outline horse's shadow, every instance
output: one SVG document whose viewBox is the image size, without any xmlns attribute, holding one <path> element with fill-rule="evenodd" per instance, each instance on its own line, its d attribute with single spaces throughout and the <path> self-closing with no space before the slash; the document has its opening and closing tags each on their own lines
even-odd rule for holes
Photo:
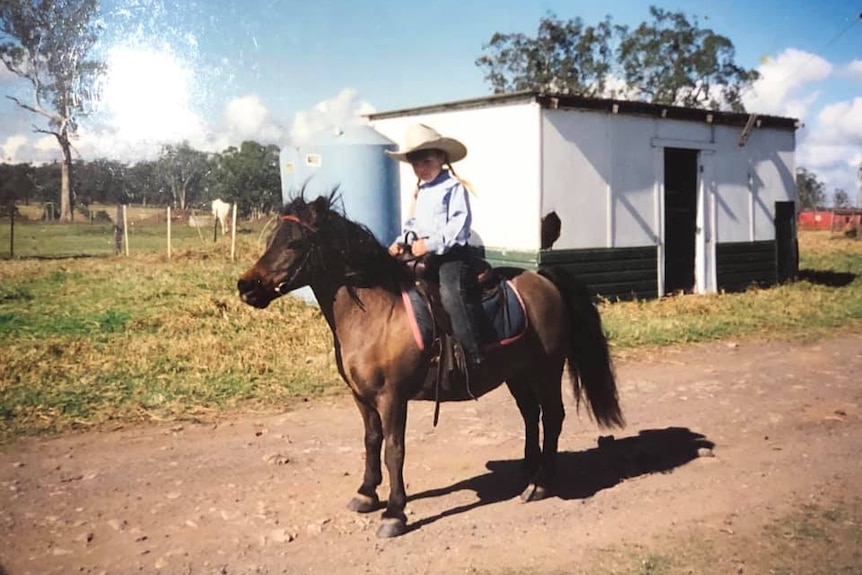
<svg viewBox="0 0 862 575">
<path fill-rule="evenodd" d="M 711 450 L 715 445 L 702 435 L 685 428 L 672 427 L 663 429 L 643 430 L 635 436 L 616 439 L 612 436 L 600 437 L 597 447 L 584 451 L 559 453 L 557 476 L 552 495 L 566 500 L 587 498 L 602 490 L 613 487 L 626 479 L 658 472 L 669 472 L 697 458 L 703 450 Z M 446 510 L 436 515 L 421 519 L 410 525 L 414 530 L 443 518 L 465 512 L 486 505 L 501 502 L 518 496 L 526 485 L 521 460 L 497 460 L 486 463 L 489 472 L 443 487 L 413 494 L 408 499 L 415 500 L 445 495 L 462 490 L 474 490 L 479 501 Z"/>
</svg>

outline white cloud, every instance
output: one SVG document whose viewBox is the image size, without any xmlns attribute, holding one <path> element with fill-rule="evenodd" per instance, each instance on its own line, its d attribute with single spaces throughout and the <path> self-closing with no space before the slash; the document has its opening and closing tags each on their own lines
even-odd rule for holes
<svg viewBox="0 0 862 575">
<path fill-rule="evenodd" d="M 857 97 L 852 100 L 829 105 L 824 107 L 820 112 L 817 119 L 818 139 L 830 142 L 847 144 L 862 149 L 862 97 Z"/>
<path fill-rule="evenodd" d="M 129 93 L 130 102 L 119 102 L 118 98 L 122 91 L 110 93 L 102 114 L 105 121 L 97 124 L 83 123 L 73 144 L 76 151 L 75 155 L 88 159 L 101 157 L 130 162 L 157 158 L 162 143 L 174 143 L 185 139 L 192 147 L 209 152 L 220 152 L 230 146 L 237 146 L 245 140 L 282 145 L 288 137 L 295 146 L 320 130 L 365 123 L 364 115 L 374 112 L 374 108 L 367 102 L 358 97 L 356 90 L 346 87 L 332 98 L 322 101 L 310 109 L 295 113 L 289 133 L 274 117 L 258 95 L 250 94 L 232 99 L 225 106 L 218 125 L 209 125 L 183 105 L 175 105 L 177 100 L 154 102 Z M 61 157 L 54 137 L 35 139 L 33 135 L 17 134 L 0 146 L 0 161 L 21 162 L 37 162 L 52 161 Z M 163 124 L 170 118 L 176 124 L 170 127 Z M 153 112 L 152 105 L 158 110 L 165 111 L 164 116 Z M 143 121 L 148 118 L 151 124 Z"/>
<path fill-rule="evenodd" d="M 797 148 L 796 159 L 797 165 L 805 167 L 814 172 L 825 185 L 829 194 L 836 188 L 843 188 L 852 198 L 856 198 L 857 183 L 857 171 L 862 163 L 862 98 L 858 97 L 850 101 L 845 101 L 825 106 L 820 111 L 812 125 L 804 134 Z"/>
<path fill-rule="evenodd" d="M 862 157 L 862 98 L 841 102 L 829 101 L 829 90 L 841 82 L 853 81 L 853 77 L 862 77 L 862 61 L 855 61 L 843 67 L 837 67 L 817 55 L 791 48 L 764 62 L 758 69 L 762 76 L 743 97 L 743 102 L 749 111 L 802 119 L 805 127 L 797 133 L 796 164 L 814 172 L 830 194 L 837 188 L 843 188 L 854 198 L 856 191 L 856 173 Z"/>
<path fill-rule="evenodd" d="M 834 71 L 831 63 L 816 55 L 789 47 L 776 58 L 769 58 L 757 69 L 761 76 L 743 96 L 743 102 L 749 111 L 767 114 L 803 118 L 807 116 L 807 111 L 819 96 L 816 91 L 800 96 L 794 96 L 808 85 L 824 80 Z"/>
<path fill-rule="evenodd" d="M 6 138 L 4 143 L 0 144 L 0 162 L 15 163 L 32 163 L 39 164 L 59 160 L 61 156 L 60 148 L 54 136 L 50 135 L 42 135 L 37 137 L 23 134 L 16 134 Z"/>
<path fill-rule="evenodd" d="M 314 134 L 322 130 L 336 128 L 365 123 L 367 122 L 362 116 L 376 111 L 371 104 L 359 98 L 356 90 L 351 88 L 343 88 L 335 97 L 322 101 L 309 110 L 300 112 L 295 115 L 290 132 L 291 143 L 297 147 Z"/>
<path fill-rule="evenodd" d="M 848 64 L 842 69 L 842 73 L 850 77 L 858 80 L 862 80 L 862 60 L 854 60 Z"/>
<path fill-rule="evenodd" d="M 15 135 L 7 138 L 5 142 L 0 147 L 0 161 L 7 161 L 5 162 L 15 163 L 15 158 L 18 157 L 18 151 L 28 143 L 28 137 L 21 135 Z"/>
<path fill-rule="evenodd" d="M 227 104 L 224 115 L 227 125 L 227 140 L 237 144 L 236 140 L 253 140 L 262 143 L 277 143 L 282 137 L 282 128 L 272 119 L 269 111 L 259 97 L 259 96 L 252 94 L 233 99 Z"/>
<path fill-rule="evenodd" d="M 257 95 L 248 95 L 243 97 L 235 98 L 229 102 L 225 110 L 225 115 L 229 128 L 239 134 L 244 136 L 258 133 L 263 125 L 268 115 L 268 111 Z"/>
</svg>

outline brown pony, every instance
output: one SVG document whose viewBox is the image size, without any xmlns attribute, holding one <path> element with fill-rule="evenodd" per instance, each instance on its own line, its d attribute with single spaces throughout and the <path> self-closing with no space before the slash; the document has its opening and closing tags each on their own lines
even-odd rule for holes
<svg viewBox="0 0 862 575">
<path fill-rule="evenodd" d="M 431 352 L 419 348 L 413 336 L 402 294 L 413 282 L 404 265 L 390 256 L 367 228 L 344 217 L 332 207 L 337 197 L 336 193 L 307 202 L 301 195 L 288 204 L 264 254 L 238 281 L 239 294 L 244 303 L 264 309 L 271 301 L 299 287 L 310 285 L 334 336 L 335 355 L 339 372 L 350 388 L 364 422 L 365 468 L 363 481 L 348 508 L 364 514 L 382 507 L 376 489 L 382 483 L 381 448 L 385 440 L 384 460 L 389 474 L 390 491 L 377 536 L 394 537 L 407 532 L 405 506 L 407 498 L 403 475 L 407 405 L 411 399 L 434 399 L 436 369 L 432 369 Z M 507 275 L 522 297 L 528 321 L 527 333 L 515 342 L 499 350 L 489 352 L 487 369 L 471 380 L 472 393 L 476 398 L 505 382 L 523 417 L 525 428 L 524 464 L 530 480 L 521 497 L 526 502 L 547 496 L 555 468 L 559 437 L 565 413 L 561 392 L 562 369 L 567 361 L 575 397 L 580 401 L 583 393 L 599 426 L 620 426 L 624 425 L 606 340 L 598 313 L 586 288 L 561 270 L 532 271 L 509 269 L 499 271 Z M 465 393 L 442 391 L 442 401 L 468 399 Z M 539 441 L 540 415 L 544 433 L 541 448 Z"/>
</svg>

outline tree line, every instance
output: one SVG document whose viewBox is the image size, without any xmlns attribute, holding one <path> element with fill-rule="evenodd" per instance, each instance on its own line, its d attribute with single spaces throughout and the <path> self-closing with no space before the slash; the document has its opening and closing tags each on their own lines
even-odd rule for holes
<svg viewBox="0 0 862 575">
<path fill-rule="evenodd" d="M 595 25 L 587 25 L 581 18 L 561 19 L 550 12 L 540 21 L 535 35 L 519 33 L 495 33 L 483 47 L 484 53 L 476 61 L 495 93 L 536 90 L 594 97 L 609 97 L 696 108 L 723 109 L 739 112 L 745 111 L 741 96 L 759 76 L 759 72 L 736 65 L 734 45 L 730 39 L 702 25 L 696 17 L 690 17 L 681 11 L 669 11 L 651 5 L 648 20 L 633 28 L 614 24 L 610 14 Z"/>
<path fill-rule="evenodd" d="M 164 146 L 158 160 L 126 165 L 108 160 L 76 161 L 70 151 L 80 123 L 98 103 L 100 82 L 106 66 L 92 55 L 104 27 L 98 0 L 0 0 L 0 59 L 10 72 L 30 83 L 32 98 L 27 101 L 11 95 L 5 96 L 45 122 L 33 130 L 55 136 L 64 159 L 50 166 L 4 166 L 0 192 L 8 201 L 12 194 L 58 203 L 61 220 L 73 219 L 72 204 L 86 205 L 96 201 L 126 201 L 174 206 L 181 209 L 215 197 L 238 202 L 244 216 L 268 211 L 279 202 L 277 149 L 250 141 L 211 156 L 183 144 Z M 757 71 L 737 65 L 732 41 L 682 12 L 650 6 L 648 19 L 635 27 L 615 25 L 609 15 L 596 24 L 587 24 L 580 18 L 561 19 L 549 12 L 539 22 L 535 34 L 495 32 L 482 48 L 483 54 L 475 61 L 494 93 L 535 90 L 586 96 L 605 96 L 669 105 L 745 112 L 742 97 L 759 75 Z M 821 206 L 825 199 L 824 187 L 811 172 L 801 169 L 796 178 L 801 207 Z M 836 204 L 849 204 L 849 196 L 841 189 L 832 194 Z M 263 170 L 253 176 L 251 166 Z"/>
<path fill-rule="evenodd" d="M 207 153 L 194 149 L 187 143 L 163 146 L 158 159 L 130 164 L 108 159 L 76 160 L 73 165 L 76 175 L 72 192 L 72 204 L 85 214 L 91 204 L 113 204 L 118 203 L 173 207 L 180 210 L 205 207 L 212 200 L 218 198 L 230 203 L 236 203 L 240 217 L 257 217 L 278 210 L 282 204 L 279 165 L 279 148 L 247 140 L 238 147 L 230 147 L 219 153 Z M 62 183 L 62 169 L 60 161 L 41 165 L 23 164 L 0 164 L 0 205 L 50 202 L 59 207 Z"/>
<path fill-rule="evenodd" d="M 278 210 L 282 203 L 279 164 L 279 148 L 247 140 L 238 147 L 230 147 L 220 153 L 208 153 L 196 150 L 187 143 L 163 146 L 158 159 L 130 164 L 108 159 L 75 162 L 76 182 L 73 199 L 80 212 L 87 213 L 91 204 L 111 204 L 120 203 L 157 206 L 170 206 L 175 209 L 205 208 L 212 200 L 218 198 L 237 205 L 240 217 L 258 217 Z M 59 162 L 38 165 L 26 163 L 0 165 L 0 206 L 50 202 L 59 207 L 62 174 Z M 838 208 L 852 207 L 853 203 L 848 192 L 840 188 L 833 190 L 831 201 L 827 200 L 826 186 L 815 173 L 803 167 L 797 170 L 796 179 L 797 204 L 800 210 L 830 206 Z"/>
</svg>

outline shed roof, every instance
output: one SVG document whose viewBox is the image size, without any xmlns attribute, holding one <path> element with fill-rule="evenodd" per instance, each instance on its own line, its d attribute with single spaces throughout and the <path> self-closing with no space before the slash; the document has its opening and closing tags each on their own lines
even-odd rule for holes
<svg viewBox="0 0 862 575">
<path fill-rule="evenodd" d="M 752 120 L 761 128 L 797 129 L 801 126 L 798 119 L 775 116 L 700 109 L 623 100 L 598 98 L 532 91 L 523 91 L 448 102 L 417 107 L 400 109 L 369 114 L 369 120 L 377 120 L 457 110 L 473 109 L 504 105 L 534 102 L 547 109 L 575 109 L 626 115 L 649 116 L 668 119 L 710 123 L 720 125 L 744 127 Z"/>
</svg>

